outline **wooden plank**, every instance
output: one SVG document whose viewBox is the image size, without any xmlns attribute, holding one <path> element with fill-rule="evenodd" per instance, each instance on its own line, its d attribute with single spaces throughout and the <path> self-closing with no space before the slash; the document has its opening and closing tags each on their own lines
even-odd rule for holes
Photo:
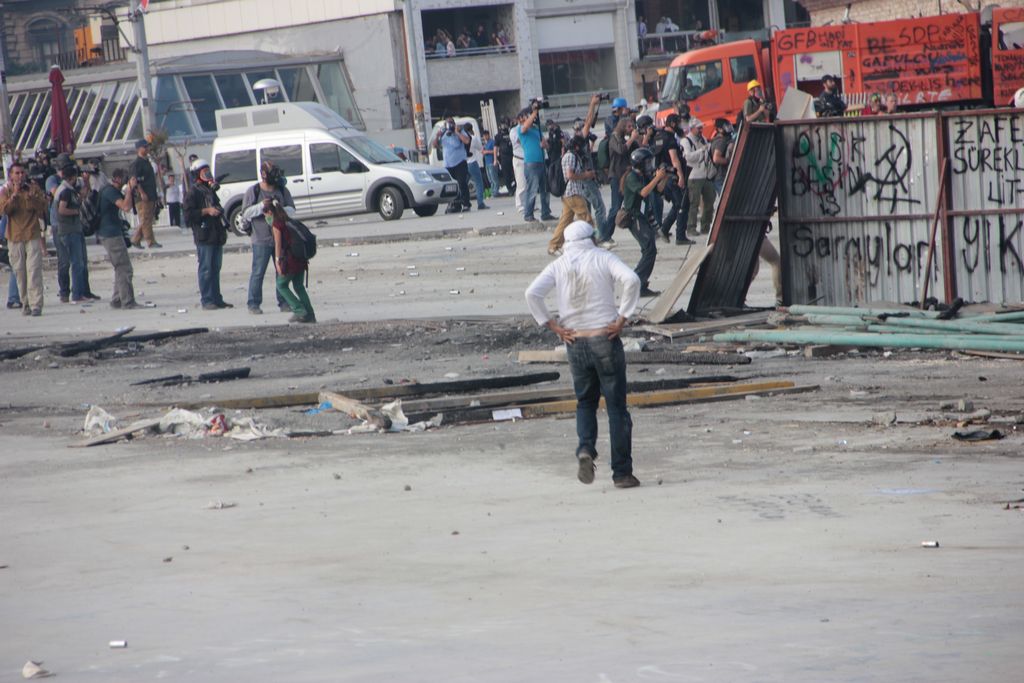
<svg viewBox="0 0 1024 683">
<path fill-rule="evenodd" d="M 697 273 L 701 265 L 711 252 L 714 244 L 710 243 L 702 246 L 698 246 L 695 251 L 682 266 L 668 287 L 664 289 L 652 308 L 648 319 L 654 323 L 660 323 L 668 317 L 673 307 Z"/>
<path fill-rule="evenodd" d="M 320 391 L 318 398 L 320 404 L 329 403 L 332 409 L 346 414 L 357 419 L 361 419 L 382 429 L 389 429 L 392 424 L 391 418 L 383 414 L 378 410 L 351 398 L 334 392 L 326 391 Z"/>
<path fill-rule="evenodd" d="M 677 351 L 668 352 L 626 352 L 625 357 L 627 364 L 656 364 L 660 363 L 683 364 L 705 364 L 718 365 L 747 364 L 751 362 L 750 358 L 741 354 L 707 353 L 684 353 Z M 549 351 L 520 351 L 518 357 L 518 363 L 568 363 L 565 348 L 557 350 Z"/>
<path fill-rule="evenodd" d="M 86 440 L 78 443 L 69 444 L 68 446 L 73 448 L 90 447 L 114 442 L 129 437 L 130 435 L 140 431 L 147 431 L 160 424 L 162 418 L 154 418 L 137 422 L 124 428 L 119 429 Z"/>
<path fill-rule="evenodd" d="M 337 392 L 353 400 L 388 399 L 483 390 L 516 387 L 557 380 L 561 376 L 557 371 L 523 374 L 419 384 L 388 385 L 381 387 L 343 389 Z M 301 392 L 291 394 L 202 401 L 198 402 L 183 402 L 167 401 L 147 405 L 154 406 L 174 405 L 188 409 L 193 409 L 214 405 L 227 409 L 261 409 L 319 404 L 319 393 Z"/>
<path fill-rule="evenodd" d="M 1024 360 L 1024 354 L 1007 352 L 984 351 L 978 350 L 963 350 L 958 353 L 973 356 L 996 359 L 1001 359 Z"/>
<path fill-rule="evenodd" d="M 630 405 L 638 407 L 652 407 L 666 405 L 713 402 L 743 399 L 748 396 L 782 395 L 800 393 L 817 390 L 817 385 L 795 386 L 793 382 L 783 381 L 779 382 L 751 383 L 725 386 L 702 387 L 672 391 L 641 394 L 630 394 L 627 400 Z M 567 400 L 538 404 L 501 407 L 503 411 L 518 410 L 523 419 L 575 412 L 576 400 Z M 493 421 L 494 408 L 479 407 L 444 412 L 444 425 L 480 423 Z M 409 416 L 411 421 L 426 418 L 419 416 Z M 602 398 L 601 405 L 605 405 Z"/>
<path fill-rule="evenodd" d="M 465 395 L 404 401 L 402 405 L 404 412 L 408 415 L 418 412 L 428 412 L 435 413 L 440 410 L 518 405 L 555 400 L 573 399 L 575 395 L 571 387 L 562 386 L 545 389 L 537 389 L 514 392 L 500 392 L 485 394 Z M 713 376 L 678 378 L 632 382 L 627 385 L 627 392 L 659 391 L 715 383 L 725 383 L 738 381 L 737 377 L 729 375 L 711 375 Z"/>
<path fill-rule="evenodd" d="M 721 331 L 733 328 L 767 324 L 773 312 L 769 311 L 760 311 L 721 319 L 703 320 L 687 323 L 673 323 L 654 325 L 640 325 L 630 328 L 667 337 L 672 340 L 679 338 Z"/>
</svg>

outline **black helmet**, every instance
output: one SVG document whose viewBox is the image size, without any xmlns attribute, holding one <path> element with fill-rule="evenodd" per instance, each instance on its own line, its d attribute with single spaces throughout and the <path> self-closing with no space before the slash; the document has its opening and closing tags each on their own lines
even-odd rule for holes
<svg viewBox="0 0 1024 683">
<path fill-rule="evenodd" d="M 649 115 L 644 115 L 637 118 L 635 124 L 636 128 L 640 129 L 644 129 L 648 128 L 653 125 L 653 120 Z"/>
<path fill-rule="evenodd" d="M 633 151 L 630 155 L 630 163 L 633 168 L 643 173 L 648 174 L 653 172 L 654 158 L 654 153 L 648 148 L 642 147 Z"/>
</svg>

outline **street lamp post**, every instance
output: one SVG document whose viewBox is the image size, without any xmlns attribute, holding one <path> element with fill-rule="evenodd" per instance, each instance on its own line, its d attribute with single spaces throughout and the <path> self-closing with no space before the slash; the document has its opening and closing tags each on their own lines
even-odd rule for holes
<svg viewBox="0 0 1024 683">
<path fill-rule="evenodd" d="M 143 0 L 131 0 L 129 20 L 132 22 L 135 45 L 137 76 L 141 98 L 144 134 L 155 132 L 156 124 L 152 88 L 152 82 L 149 65 L 148 48 L 145 29 L 143 7 L 149 4 Z"/>
</svg>

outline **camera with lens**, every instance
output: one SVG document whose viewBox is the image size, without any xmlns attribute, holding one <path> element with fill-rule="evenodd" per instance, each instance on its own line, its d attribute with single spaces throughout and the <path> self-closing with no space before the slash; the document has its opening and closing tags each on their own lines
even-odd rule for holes
<svg viewBox="0 0 1024 683">
<path fill-rule="evenodd" d="M 535 97 L 530 100 L 530 105 L 531 109 L 546 109 L 550 107 L 550 103 L 546 98 L 540 97 Z"/>
<path fill-rule="evenodd" d="M 597 96 L 599 97 L 599 101 L 611 101 L 612 97 L 610 93 L 601 93 Z"/>
</svg>

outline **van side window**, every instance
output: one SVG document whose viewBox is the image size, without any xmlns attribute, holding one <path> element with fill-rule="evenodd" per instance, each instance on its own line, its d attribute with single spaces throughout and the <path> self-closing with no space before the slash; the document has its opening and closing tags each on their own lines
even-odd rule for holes
<svg viewBox="0 0 1024 683">
<path fill-rule="evenodd" d="M 314 143 L 309 145 L 314 174 L 331 172 L 358 173 L 365 170 L 362 164 L 358 162 L 354 156 L 342 147 L 333 143 Z"/>
<path fill-rule="evenodd" d="M 750 80 L 757 80 L 756 71 L 754 59 L 752 55 L 744 55 L 730 58 L 730 68 L 733 83 L 746 85 Z"/>
<path fill-rule="evenodd" d="M 217 176 L 226 176 L 223 181 L 227 183 L 244 182 L 254 182 L 257 178 L 256 149 L 218 152 L 213 158 L 213 167 Z"/>
<path fill-rule="evenodd" d="M 262 161 L 272 161 L 276 166 L 280 168 L 287 177 L 301 177 L 304 175 L 302 158 L 302 145 L 287 145 L 285 146 L 269 147 L 261 148 L 261 157 Z"/>
</svg>

